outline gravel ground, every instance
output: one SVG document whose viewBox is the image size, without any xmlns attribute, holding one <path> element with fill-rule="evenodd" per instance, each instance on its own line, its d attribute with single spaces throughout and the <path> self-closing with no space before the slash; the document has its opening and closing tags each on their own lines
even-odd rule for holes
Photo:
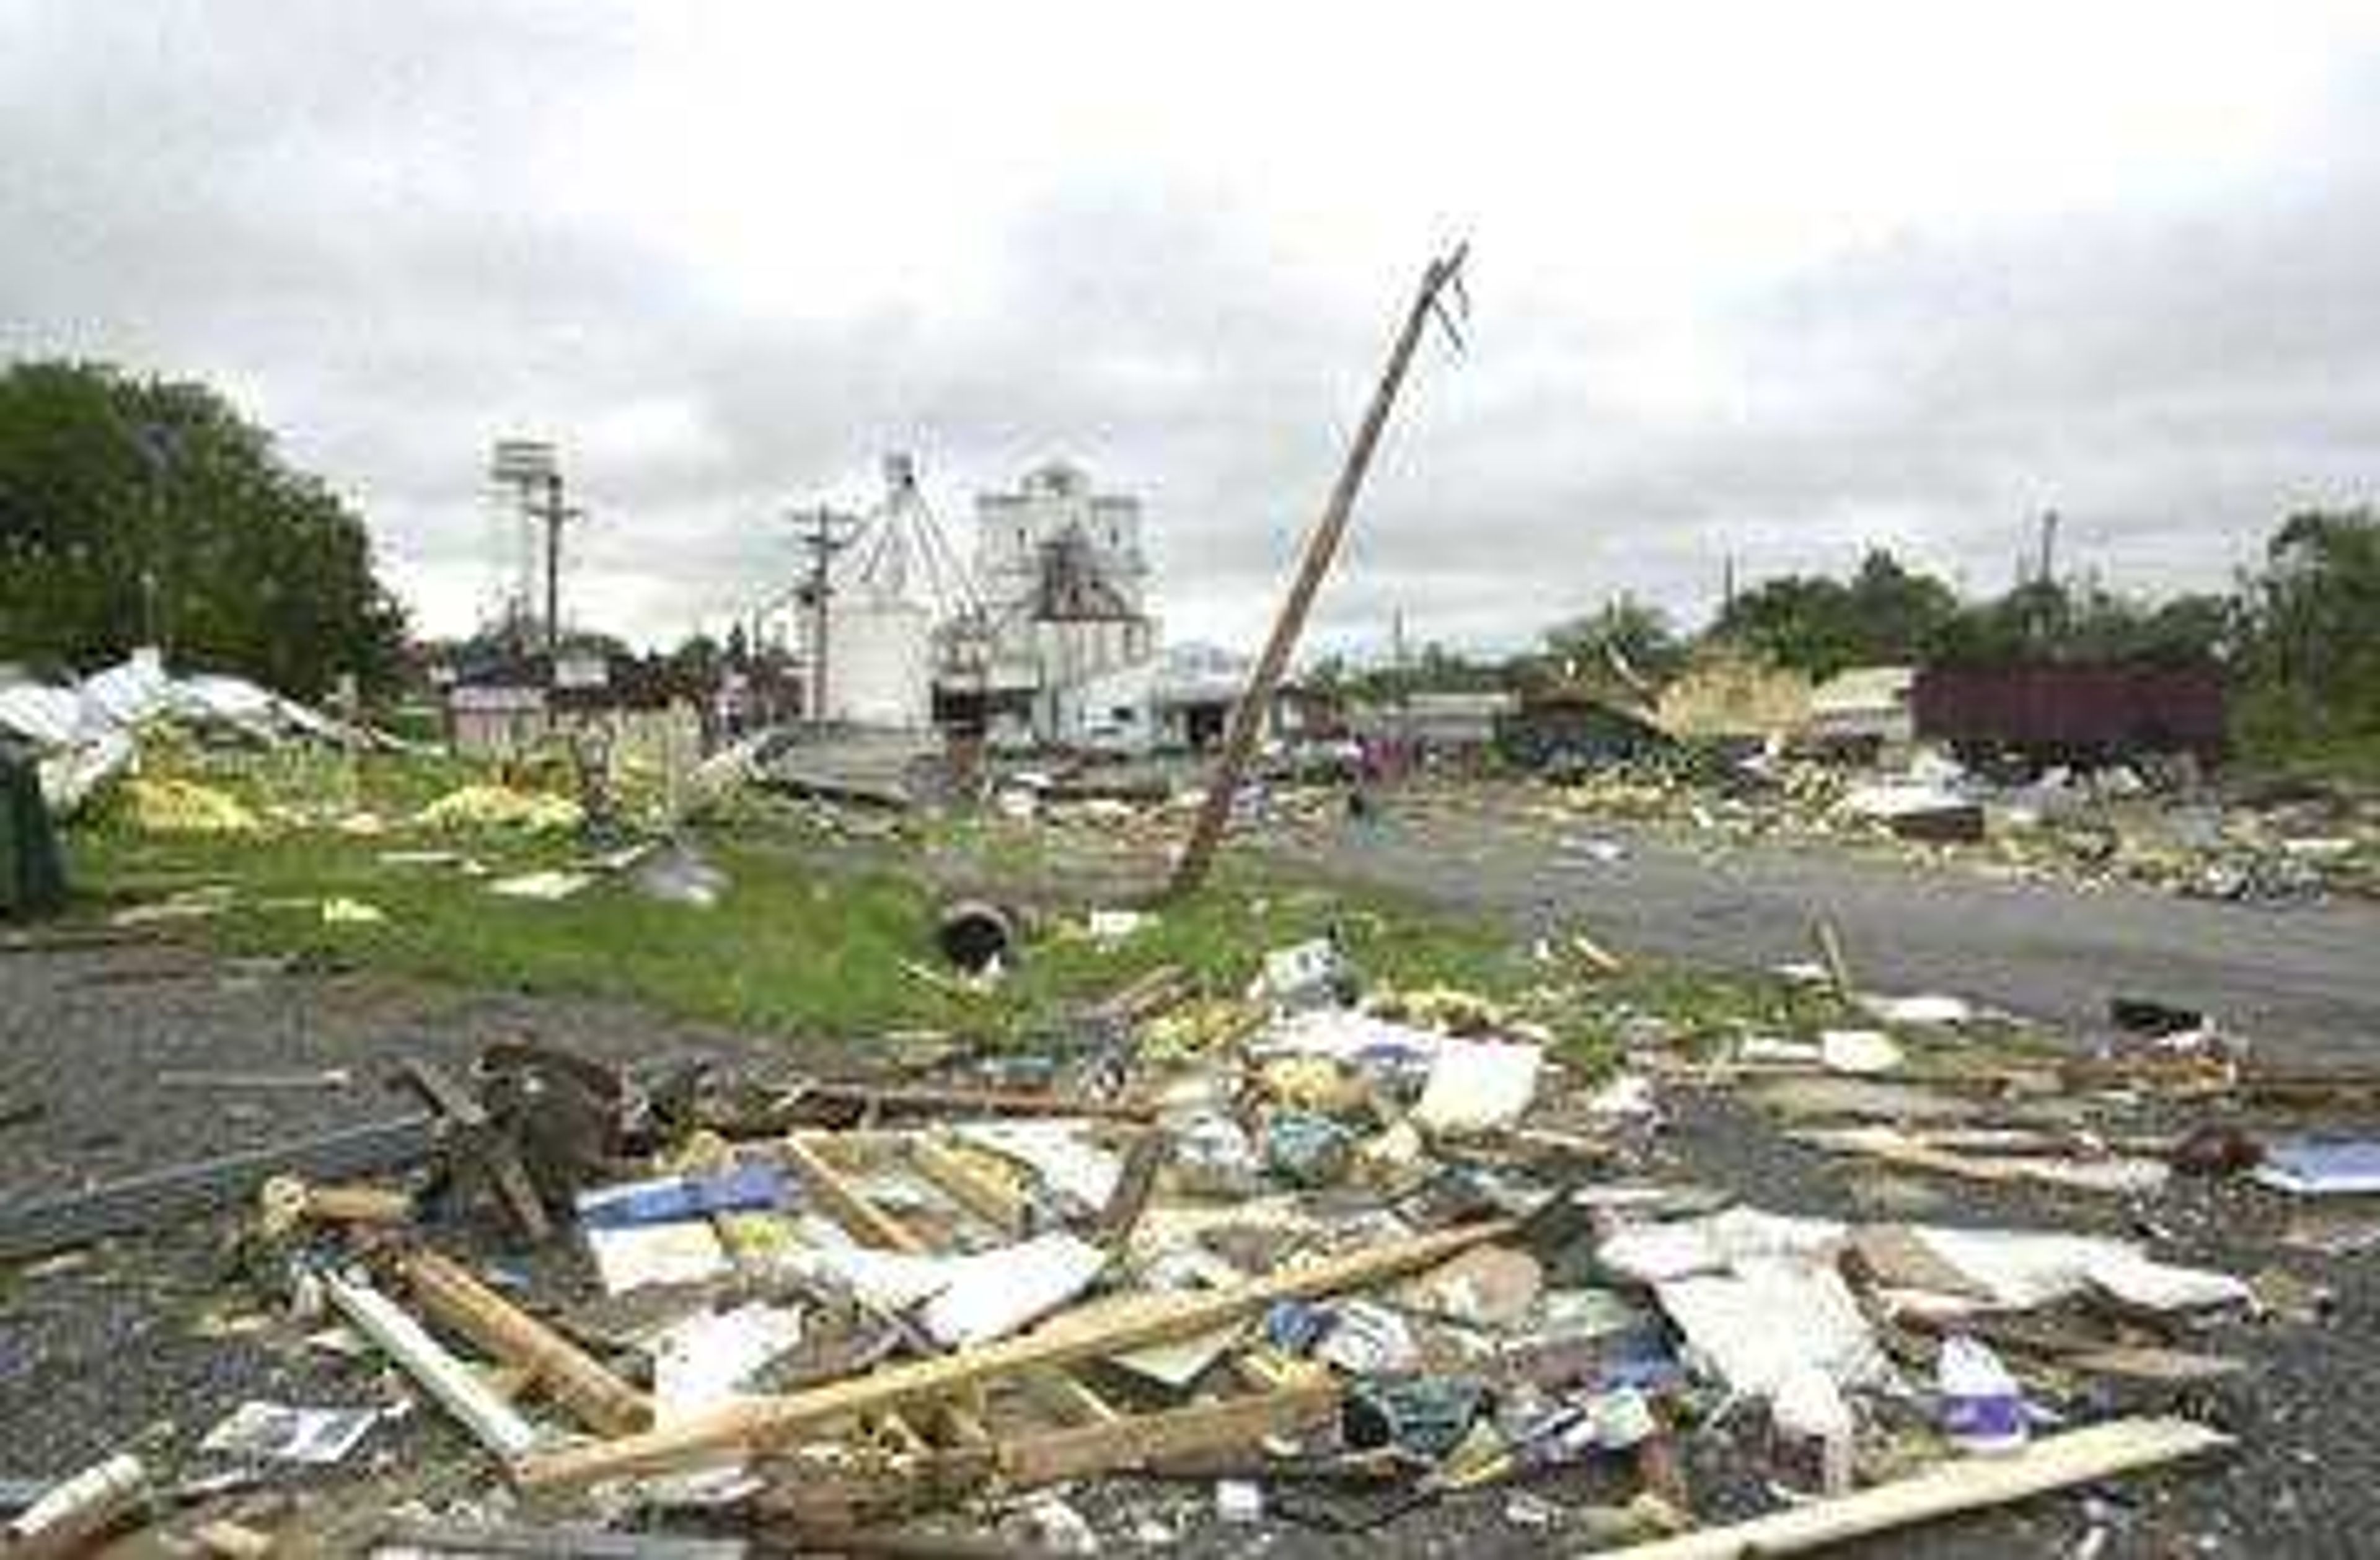
<svg viewBox="0 0 2380 1560">
<path fill-rule="evenodd" d="M 492 1039 L 536 1038 L 625 1064 L 702 1054 L 792 1066 L 803 1050 L 794 1044 L 674 1022 L 615 1005 L 444 990 L 368 975 L 283 970 L 270 961 L 225 962 L 172 943 L 97 951 L 0 955 L 0 1100 L 39 1102 L 40 1116 L 0 1129 L 0 1198 L 11 1201 L 416 1110 L 418 1103 L 383 1086 L 398 1058 L 418 1055 L 461 1069 Z M 229 1239 L 237 1221 L 227 1218 L 91 1248 L 0 1274 L 0 1475 L 59 1475 L 133 1442 L 170 1466 L 247 1396 L 312 1405 L 371 1402 L 377 1396 L 370 1372 L 303 1344 L 288 1325 L 265 1325 Z M 354 1079 L 346 1088 L 270 1091 L 161 1087 L 161 1071 L 293 1072 L 346 1068 Z M 403 1437 L 374 1444 L 392 1465 L 461 1446 L 426 1414 Z"/>
<path fill-rule="evenodd" d="M 0 1097 L 39 1099 L 42 1115 L 0 1130 L 0 1194 L 10 1199 L 362 1119 L 396 1108 L 373 1081 L 398 1054 L 421 1054 L 459 1065 L 497 1036 L 534 1036 L 625 1061 L 698 1053 L 793 1065 L 803 1047 L 667 1021 L 619 1005 L 447 991 L 370 976 L 227 964 L 166 944 L 96 952 L 0 955 Z M 2137 1207 L 2107 1198 L 1913 1183 L 1794 1149 L 1741 1105 L 1688 1100 L 1655 1152 L 1659 1173 L 1746 1193 L 1774 1211 L 2161 1234 L 2160 1253 L 2250 1274 L 2274 1264 L 2333 1288 L 2338 1309 L 2325 1323 L 2231 1323 L 2195 1343 L 2250 1359 L 2246 1376 L 2183 1401 L 2241 1436 L 2231 1459 L 1877 1542 L 1842 1554 L 1969 1557 L 2075 1554 L 2095 1523 L 2109 1530 L 2103 1557 L 2358 1555 L 2380 1477 L 2380 1360 L 2374 1348 L 2380 1286 L 2370 1258 L 2319 1259 L 2277 1244 L 2291 1210 L 2276 1195 L 2191 1183 Z M 321 1405 L 385 1401 L 371 1369 L 309 1347 L 289 1322 L 262 1314 L 228 1249 L 229 1219 L 94 1249 L 0 1276 L 0 1474 L 55 1475 L 132 1444 L 166 1468 L 200 1473 L 197 1439 L 245 1397 Z M 1158 1547 L 1191 1554 L 1523 1554 L 1575 1547 L 1582 1519 L 1568 1509 L 1625 1493 L 1584 1472 L 1536 1488 L 1554 1512 L 1551 1528 L 1515 1519 L 1507 1490 L 1459 1500 L 1366 1536 L 1330 1538 L 1282 1522 L 1234 1528 L 1215 1521 L 1208 1487 L 1113 1482 L 1077 1493 L 1111 1537 L 1141 1530 Z M 437 1488 L 443 1469 L 467 1479 L 482 1464 L 439 1415 L 427 1410 L 373 1436 L 360 1463 L 324 1481 L 343 1484 L 366 1472 Z M 1738 1421 L 1697 1435 L 1687 1447 L 1692 1481 L 1706 1520 L 1743 1514 L 1758 1505 L 1756 1426 Z M 159 1088 L 160 1067 L 233 1069 L 349 1068 L 352 1088 L 266 1099 Z"/>
</svg>

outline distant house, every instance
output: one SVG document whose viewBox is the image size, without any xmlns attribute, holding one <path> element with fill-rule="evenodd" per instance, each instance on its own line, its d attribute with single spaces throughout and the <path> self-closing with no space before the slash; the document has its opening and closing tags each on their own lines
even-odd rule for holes
<svg viewBox="0 0 2380 1560">
<path fill-rule="evenodd" d="M 1167 648 L 1149 657 L 1054 690 L 1055 737 L 1062 746 L 1124 753 L 1205 750 L 1221 740 L 1233 704 L 1248 682 L 1253 663 L 1247 657 L 1213 646 L 1192 643 Z"/>
<path fill-rule="evenodd" d="M 670 750 L 688 763 L 702 750 L 702 723 L 697 708 L 634 656 L 565 648 L 557 655 L 528 652 L 493 652 L 432 673 L 441 689 L 445 737 L 455 753 L 501 761 L 516 758 L 547 740 L 593 719 L 606 723 L 625 751 L 655 754 Z"/>
<path fill-rule="evenodd" d="M 1866 666 L 1845 669 L 1812 689 L 1805 737 L 1815 745 L 1837 750 L 1876 750 L 1910 743 L 1915 731 L 1911 697 L 1917 673 L 1910 666 Z"/>
<path fill-rule="evenodd" d="M 1409 757 L 1468 762 L 1489 754 L 1495 750 L 1500 723 L 1518 710 L 1518 699 L 1508 690 L 1415 692 L 1397 701 L 1367 705 L 1351 712 L 1350 725 L 1354 736 L 1366 741 L 1389 747 Z"/>
</svg>

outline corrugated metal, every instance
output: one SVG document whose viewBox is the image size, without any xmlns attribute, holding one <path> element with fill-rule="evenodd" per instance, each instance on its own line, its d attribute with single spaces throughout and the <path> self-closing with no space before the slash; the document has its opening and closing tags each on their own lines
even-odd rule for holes
<svg viewBox="0 0 2380 1560">
<path fill-rule="evenodd" d="M 2216 751 L 2225 744 L 2227 715 L 2224 682 L 2216 670 L 2112 666 L 2032 665 L 1993 669 L 1928 668 L 1918 673 L 1911 701 L 1920 738 L 1961 743 L 1998 743 L 2020 747 Z"/>
</svg>

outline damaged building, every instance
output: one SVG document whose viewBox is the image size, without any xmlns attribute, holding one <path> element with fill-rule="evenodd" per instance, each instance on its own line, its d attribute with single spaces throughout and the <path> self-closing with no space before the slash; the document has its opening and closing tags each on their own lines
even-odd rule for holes
<svg viewBox="0 0 2380 1560">
<path fill-rule="evenodd" d="M 1159 626 L 1147 603 L 1149 569 L 1143 545 L 1141 505 L 1135 495 L 1097 491 L 1080 467 L 1053 461 L 1026 474 L 1015 489 L 978 494 L 975 576 L 990 633 L 986 671 L 994 741 L 1063 742 L 1087 705 L 1078 689 L 1152 660 L 1159 645 Z"/>
</svg>

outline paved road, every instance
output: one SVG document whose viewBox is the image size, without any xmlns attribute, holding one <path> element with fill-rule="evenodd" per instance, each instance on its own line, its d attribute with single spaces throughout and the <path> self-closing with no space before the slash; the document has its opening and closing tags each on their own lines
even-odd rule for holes
<svg viewBox="0 0 2380 1560">
<path fill-rule="evenodd" d="M 1324 854 L 1335 871 L 1531 924 L 1568 917 L 1607 944 L 1725 966 L 1765 966 L 1810 956 L 1809 918 L 1821 910 L 1838 921 L 1862 981 L 1888 991 L 1947 990 L 2078 1032 L 2104 1031 L 2110 995 L 2144 995 L 2205 1010 L 2256 1042 L 2259 1055 L 2291 1064 L 2370 1060 L 2380 1037 L 2380 905 L 2350 901 L 2281 910 L 2186 899 L 2127 888 L 2093 891 L 1992 880 L 1963 869 L 1925 870 L 1810 849 L 1768 846 L 1712 847 L 1585 820 L 1553 827 L 1512 809 L 1390 806 L 1384 819 L 1332 829 Z M 1620 860 L 1597 860 L 1581 845 L 1599 837 L 1625 844 Z"/>
</svg>

